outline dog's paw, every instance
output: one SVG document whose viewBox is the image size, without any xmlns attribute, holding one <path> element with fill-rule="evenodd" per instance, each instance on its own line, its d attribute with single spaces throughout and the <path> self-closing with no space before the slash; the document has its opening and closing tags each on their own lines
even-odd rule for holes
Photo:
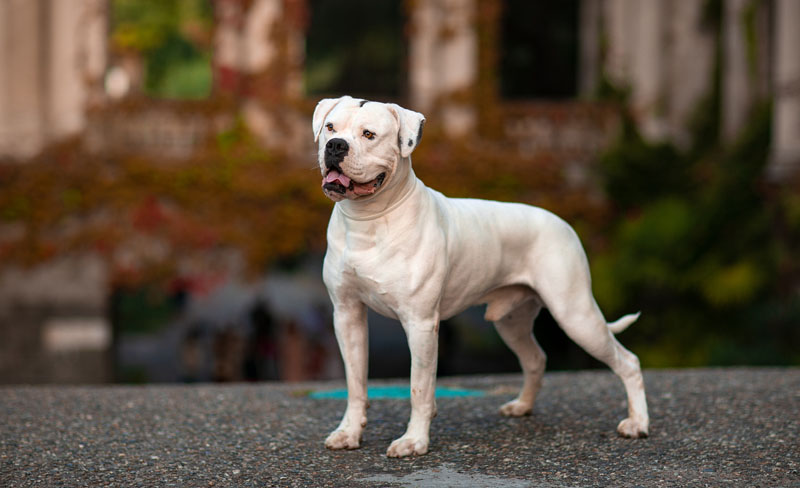
<svg viewBox="0 0 800 488">
<path fill-rule="evenodd" d="M 532 413 L 533 405 L 523 402 L 518 399 L 515 399 L 504 404 L 500 407 L 499 411 L 501 415 L 512 417 L 519 417 L 529 415 Z"/>
<path fill-rule="evenodd" d="M 392 442 L 387 451 L 387 457 L 398 458 L 414 455 L 425 455 L 428 451 L 429 439 L 421 439 L 404 436 Z"/>
<path fill-rule="evenodd" d="M 620 436 L 628 438 L 643 438 L 648 436 L 648 422 L 631 418 L 626 418 L 619 423 L 617 430 Z"/>
<path fill-rule="evenodd" d="M 359 448 L 361 439 L 360 435 L 343 430 L 336 430 L 328 436 L 325 442 L 325 447 L 332 450 L 337 450 L 346 449 L 350 450 Z"/>
</svg>

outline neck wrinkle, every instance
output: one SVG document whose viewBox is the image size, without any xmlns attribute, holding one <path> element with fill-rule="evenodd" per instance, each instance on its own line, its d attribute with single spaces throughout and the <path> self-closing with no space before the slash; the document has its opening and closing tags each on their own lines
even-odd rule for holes
<svg viewBox="0 0 800 488">
<path fill-rule="evenodd" d="M 405 166 L 402 160 L 398 166 L 399 170 L 393 176 L 393 181 L 381 192 L 373 198 L 359 201 L 345 200 L 336 203 L 336 207 L 348 218 L 355 220 L 368 220 L 380 217 L 393 210 L 416 189 L 418 181 L 411 166 L 410 156 Z"/>
</svg>

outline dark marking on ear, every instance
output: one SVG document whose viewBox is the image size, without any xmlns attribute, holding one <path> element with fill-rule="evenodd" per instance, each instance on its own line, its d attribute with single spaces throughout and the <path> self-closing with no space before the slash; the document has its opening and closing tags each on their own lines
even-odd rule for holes
<svg viewBox="0 0 800 488">
<path fill-rule="evenodd" d="M 408 146 L 411 147 L 413 146 L 413 142 L 412 139 L 409 139 L 408 142 Z"/>
<path fill-rule="evenodd" d="M 422 137 L 425 120 L 422 120 L 420 123 L 419 129 L 418 131 L 416 144 L 419 145 L 420 141 Z"/>
<path fill-rule="evenodd" d="M 366 100 L 361 100 L 359 106 L 362 107 L 367 103 L 370 101 Z"/>
</svg>

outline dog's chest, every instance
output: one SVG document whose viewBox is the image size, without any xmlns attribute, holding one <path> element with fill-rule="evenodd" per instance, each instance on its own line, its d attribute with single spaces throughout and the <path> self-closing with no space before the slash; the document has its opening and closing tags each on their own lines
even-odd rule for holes
<svg viewBox="0 0 800 488">
<path fill-rule="evenodd" d="M 400 286 L 404 281 L 402 270 L 397 263 L 393 263 L 391 259 L 387 261 L 378 250 L 374 248 L 357 252 L 346 252 L 342 257 L 340 265 L 342 284 L 347 288 L 357 292 L 361 301 L 374 310 L 386 316 L 395 318 L 398 305 L 401 301 L 402 290 Z"/>
<path fill-rule="evenodd" d="M 337 236 L 329 236 L 329 248 L 326 260 L 326 285 L 335 284 L 336 288 L 356 291 L 363 302 L 377 312 L 390 317 L 396 316 L 400 304 L 408 304 L 410 296 L 422 280 L 423 269 L 419 265 L 419 251 L 426 246 L 413 237 L 411 232 L 405 232 L 394 222 L 378 219 L 375 221 L 352 227 Z"/>
<path fill-rule="evenodd" d="M 385 229 L 378 221 L 359 231 L 352 231 L 347 233 L 344 246 L 339 257 L 341 269 L 345 275 L 349 276 L 352 284 L 358 284 L 383 294 L 389 293 L 396 280 L 402 276 L 404 268 L 402 246 L 394 246 Z"/>
</svg>

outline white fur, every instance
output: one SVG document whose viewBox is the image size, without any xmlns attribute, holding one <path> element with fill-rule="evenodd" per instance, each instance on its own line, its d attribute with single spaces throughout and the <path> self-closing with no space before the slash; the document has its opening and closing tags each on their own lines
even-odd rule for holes
<svg viewBox="0 0 800 488">
<path fill-rule="evenodd" d="M 542 380 L 546 358 L 532 334 L 532 323 L 542 306 L 546 306 L 569 337 L 621 377 L 628 396 L 628 417 L 619 424 L 618 432 L 625 437 L 646 437 L 649 423 L 643 381 L 637 357 L 620 345 L 611 332 L 619 332 L 637 319 L 639 314 L 626 316 L 609 326 L 591 294 L 589 267 L 579 239 L 570 226 L 549 211 L 527 205 L 471 199 L 450 199 L 424 185 L 414 174 L 409 155 L 418 142 L 417 138 L 424 116 L 395 105 L 370 102 L 363 105 L 351 97 L 321 100 L 313 117 L 313 131 L 319 139 L 319 169 L 325 176 L 324 149 L 331 136 L 345 139 L 351 147 L 340 168 L 354 181 L 365 182 L 386 171 L 386 181 L 375 194 L 360 197 L 329 194 L 336 202 L 327 231 L 328 248 L 322 274 L 334 306 L 334 325 L 344 362 L 348 389 L 347 407 L 339 427 L 325 440 L 330 449 L 358 449 L 367 417 L 367 306 L 383 315 L 400 320 L 407 335 L 411 354 L 411 416 L 406 433 L 390 445 L 387 456 L 400 457 L 427 453 L 429 442 L 429 426 L 436 413 L 435 393 L 438 323 L 476 304 L 487 303 L 486 319 L 493 321 L 502 338 L 520 359 L 524 381 L 519 397 L 501 407 L 501 414 L 515 416 L 530 414 Z M 377 135 L 372 141 L 362 136 L 365 128 Z M 330 122 L 335 132 L 325 128 Z"/>
</svg>

